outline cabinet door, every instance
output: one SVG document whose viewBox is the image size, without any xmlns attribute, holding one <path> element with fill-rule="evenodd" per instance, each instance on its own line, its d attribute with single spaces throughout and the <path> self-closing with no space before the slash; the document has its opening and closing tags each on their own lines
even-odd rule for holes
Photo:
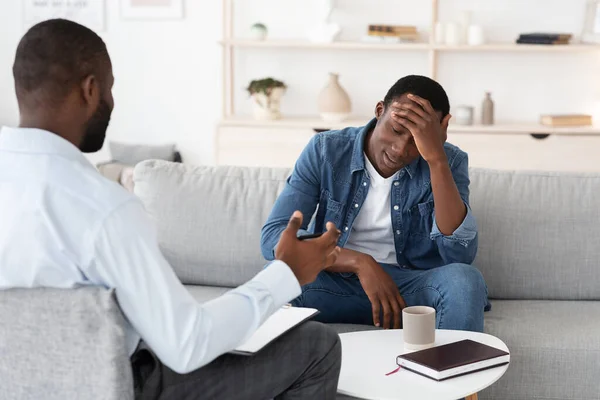
<svg viewBox="0 0 600 400">
<path fill-rule="evenodd" d="M 247 127 L 218 127 L 216 143 L 217 148 L 216 161 L 218 165 L 229 165 L 257 167 L 261 166 L 270 167 L 293 167 L 300 154 L 315 133 L 310 129 Z"/>
<path fill-rule="evenodd" d="M 456 145 L 469 154 L 469 163 L 471 167 L 507 170 L 562 171 L 581 172 L 600 172 L 600 136 L 552 135 L 544 139 L 536 139 L 526 134 L 482 134 L 470 133 L 466 134 L 452 133 L 448 135 L 448 142 Z"/>
</svg>

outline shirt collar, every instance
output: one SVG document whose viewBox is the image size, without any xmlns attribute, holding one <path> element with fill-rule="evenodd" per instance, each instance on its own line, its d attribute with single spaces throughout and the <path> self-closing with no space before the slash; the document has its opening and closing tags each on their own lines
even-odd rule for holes
<svg viewBox="0 0 600 400">
<path fill-rule="evenodd" d="M 74 145 L 65 139 L 51 132 L 45 130 L 34 128 L 24 128 L 2 127 L 0 131 L 0 151 L 5 151 L 21 153 L 56 155 L 79 163 L 85 166 L 94 168 L 79 149 Z"/>
<path fill-rule="evenodd" d="M 364 151 L 364 142 L 367 135 L 375 126 L 377 122 L 377 118 L 373 118 L 368 124 L 361 128 L 355 141 L 352 154 L 351 167 L 351 173 L 359 171 L 365 170 Z M 419 156 L 416 160 L 403 168 L 408 174 L 411 179 L 415 176 L 421 157 Z"/>
</svg>

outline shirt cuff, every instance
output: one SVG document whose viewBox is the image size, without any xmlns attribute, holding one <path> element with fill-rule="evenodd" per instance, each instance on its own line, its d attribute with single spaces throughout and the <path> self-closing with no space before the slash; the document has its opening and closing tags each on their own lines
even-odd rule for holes
<svg viewBox="0 0 600 400">
<path fill-rule="evenodd" d="M 448 240 L 455 241 L 466 247 L 477 235 L 477 227 L 475 218 L 472 213 L 470 206 L 465 203 L 467 209 L 467 213 L 462 223 L 451 235 L 447 236 L 440 231 L 436 221 L 435 212 L 433 216 L 433 227 L 430 236 L 433 240 L 439 237 L 443 237 Z"/>
<path fill-rule="evenodd" d="M 253 280 L 261 282 L 271 294 L 275 308 L 281 307 L 297 297 L 301 294 L 301 287 L 296 277 L 288 265 L 282 261 L 276 260 L 269 264 Z"/>
</svg>

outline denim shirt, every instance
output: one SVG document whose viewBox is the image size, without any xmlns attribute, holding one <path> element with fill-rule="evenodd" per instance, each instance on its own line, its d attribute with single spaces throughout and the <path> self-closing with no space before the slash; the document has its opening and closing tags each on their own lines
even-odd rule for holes
<svg viewBox="0 0 600 400">
<path fill-rule="evenodd" d="M 334 222 L 342 232 L 338 245 L 343 248 L 348 239 L 354 221 L 359 212 L 370 188 L 369 176 L 365 168 L 364 151 L 364 141 L 367 134 L 377 124 L 374 118 L 366 126 L 319 133 L 313 137 L 300 156 L 284 189 L 276 201 L 269 217 L 262 229 L 261 240 L 261 252 L 268 261 L 274 259 L 274 249 L 293 212 L 300 209 L 304 216 L 301 234 L 323 232 L 328 221 Z M 476 222 L 469 205 L 468 155 L 453 145 L 446 143 L 444 147 L 453 177 L 461 197 L 467 207 L 467 213 L 461 225 L 449 236 L 442 234 L 436 224 L 434 203 L 428 163 L 420 157 L 399 172 L 392 184 L 391 199 L 391 219 L 398 266 L 421 269 L 429 269 L 453 263 L 471 264 L 475 258 L 478 243 Z"/>
</svg>

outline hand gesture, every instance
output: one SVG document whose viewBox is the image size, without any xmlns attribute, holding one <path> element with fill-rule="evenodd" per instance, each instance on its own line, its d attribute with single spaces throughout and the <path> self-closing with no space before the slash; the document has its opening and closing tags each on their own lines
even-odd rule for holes
<svg viewBox="0 0 600 400">
<path fill-rule="evenodd" d="M 275 252 L 276 259 L 283 261 L 288 265 L 295 275 L 301 286 L 313 282 L 321 271 L 335 263 L 340 252 L 337 242 L 341 233 L 332 222 L 328 222 L 326 226 L 327 230 L 323 235 L 316 239 L 301 241 L 297 239 L 297 233 L 301 226 L 303 217 L 301 212 L 297 211 L 292 215 L 287 227 L 283 232 Z"/>
</svg>

